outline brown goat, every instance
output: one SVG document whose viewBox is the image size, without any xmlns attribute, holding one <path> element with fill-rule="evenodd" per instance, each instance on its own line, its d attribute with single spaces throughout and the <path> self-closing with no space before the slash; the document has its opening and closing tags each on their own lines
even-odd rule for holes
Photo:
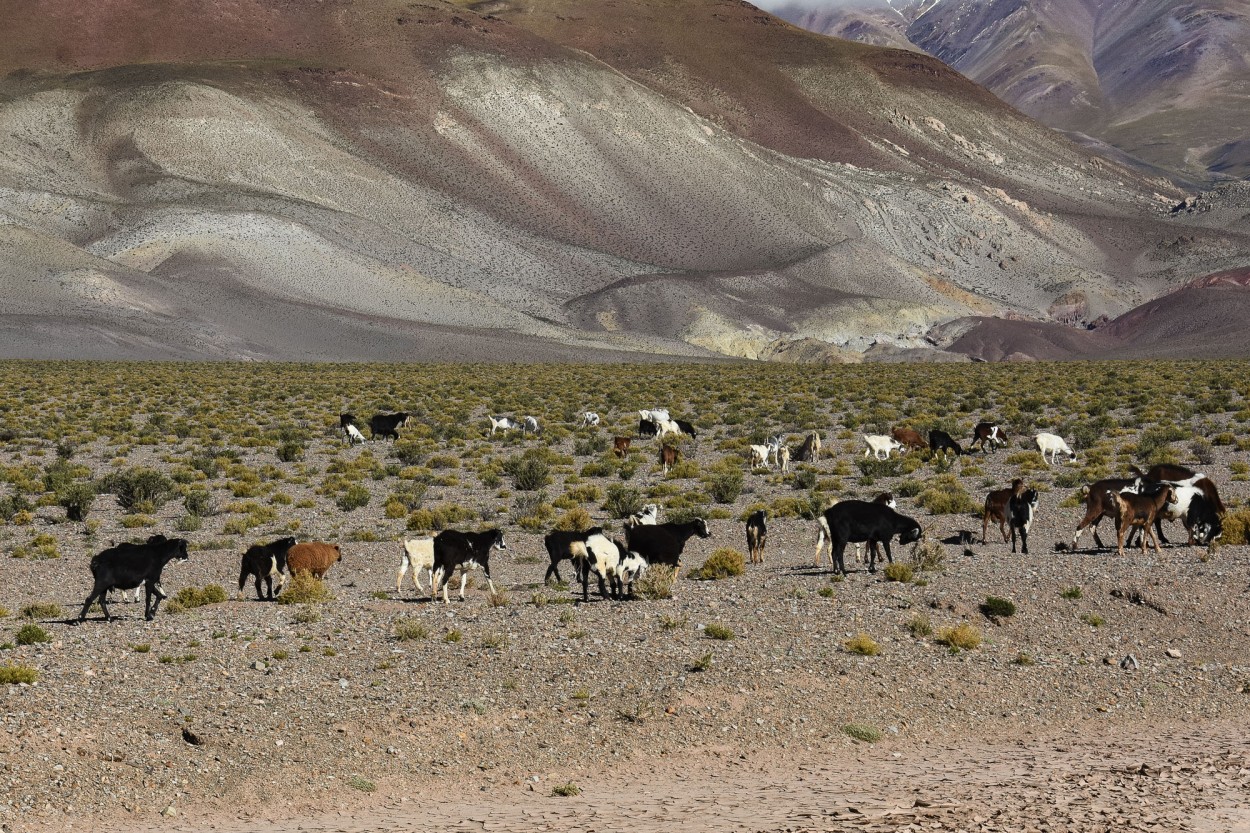
<svg viewBox="0 0 1250 833">
<path fill-rule="evenodd" d="M 815 431 L 811 431 L 806 436 L 802 444 L 792 457 L 796 462 L 813 462 L 818 461 L 821 453 L 822 445 L 819 432 Z"/>
<path fill-rule="evenodd" d="M 989 523 L 993 520 L 998 522 L 1004 543 L 1008 542 L 1008 535 L 1007 526 L 1009 505 L 1012 498 L 1020 496 L 1025 491 L 1025 483 L 1021 478 L 1015 478 L 1010 488 L 992 491 L 987 494 L 984 505 L 982 544 L 986 544 L 986 537 Z"/>
<path fill-rule="evenodd" d="M 1095 546 L 1100 548 L 1104 546 L 1098 535 L 1097 527 L 1104 517 L 1116 519 L 1116 504 L 1107 498 L 1108 491 L 1119 493 L 1122 489 L 1140 484 L 1141 479 L 1112 478 L 1097 481 L 1086 488 L 1086 514 L 1077 527 L 1071 545 L 1071 550 L 1075 551 L 1083 530 L 1092 524 Z"/>
<path fill-rule="evenodd" d="M 1124 556 L 1124 541 L 1130 529 L 1137 527 L 1142 529 L 1141 544 L 1142 555 L 1146 554 L 1146 540 L 1148 536 L 1157 553 L 1162 552 L 1154 533 L 1153 526 L 1156 516 L 1166 503 L 1172 502 L 1173 486 L 1165 485 L 1156 494 L 1148 495 L 1107 491 L 1110 501 L 1117 507 L 1118 555 Z"/>
<path fill-rule="evenodd" d="M 631 444 L 632 438 L 627 436 L 615 436 L 613 442 L 613 453 L 617 456 L 623 458 L 628 454 Z"/>
<path fill-rule="evenodd" d="M 333 564 L 341 560 L 341 553 L 338 545 L 318 542 L 308 542 L 297 544 L 289 549 L 287 555 L 287 565 L 292 577 L 300 572 L 307 572 L 320 579 L 325 575 Z"/>
<path fill-rule="evenodd" d="M 675 447 L 667 445 L 662 445 L 659 450 L 659 462 L 663 467 L 663 471 L 666 476 L 669 472 L 671 467 L 677 463 L 680 457 L 680 451 Z"/>
<path fill-rule="evenodd" d="M 892 437 L 906 448 L 914 450 L 924 450 L 928 449 L 928 444 L 919 432 L 910 428 L 894 428 L 892 431 Z"/>
</svg>

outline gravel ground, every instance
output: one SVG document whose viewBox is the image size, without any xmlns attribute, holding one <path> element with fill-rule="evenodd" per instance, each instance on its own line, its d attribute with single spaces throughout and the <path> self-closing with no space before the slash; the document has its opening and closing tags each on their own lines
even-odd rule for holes
<svg viewBox="0 0 1250 833">
<path fill-rule="evenodd" d="M 491 560 L 496 584 L 507 588 L 508 604 L 490 606 L 481 581 L 450 607 L 393 590 L 402 522 L 382 519 L 380 498 L 350 516 L 346 529 L 374 528 L 378 543 L 342 541 L 344 560 L 328 574 L 335 601 L 319 606 L 316 621 L 297 622 L 298 608 L 233 597 L 240 547 L 198 550 L 165 572 L 165 589 L 216 583 L 229 588 L 231 601 L 143 622 L 140 605 L 114 603 L 119 622 L 42 620 L 51 642 L 5 650 L 3 660 L 37 667 L 38 684 L 6 687 L 0 739 L 0 820 L 7 830 L 206 828 L 252 817 L 258 829 L 378 829 L 425 816 L 452 829 L 568 829 L 569 823 L 609 830 L 614 806 L 649 826 L 675 820 L 698 829 L 775 829 L 899 829 L 895 822 L 959 829 L 1233 829 L 1236 809 L 1250 806 L 1238 723 L 1249 705 L 1250 547 L 1165 548 L 1162 554 L 1057 553 L 1083 512 L 1058 505 L 1069 489 L 1044 491 L 1028 557 L 999 544 L 946 545 L 943 567 L 905 585 L 856 568 L 844 581 L 811 566 L 814 522 L 780 518 L 771 523 L 767 564 L 715 583 L 681 579 L 669 600 L 573 603 L 573 593 L 540 586 L 546 562 L 540 536 L 508 527 L 508 550 Z M 90 545 L 80 524 L 40 525 L 61 510 L 41 509 L 34 528 L 2 528 L 6 551 L 36 531 L 52 531 L 64 557 L 54 560 L 8 559 L 1 602 L 16 615 L 0 623 L 8 640 L 22 605 L 54 601 L 72 618 L 89 588 L 86 560 L 106 542 L 169 530 L 180 508 L 167 505 L 151 530 L 121 530 L 120 512 L 106 495 L 90 516 L 102 524 Z M 923 615 L 936 631 L 966 621 L 981 629 L 982 647 L 957 653 L 909 627 Z M 712 520 L 710 540 L 691 539 L 685 565 L 697 565 L 718 546 L 746 547 L 738 520 Z M 904 498 L 899 510 L 920 517 L 931 540 L 980 526 L 968 515 L 929 516 Z M 321 500 L 312 508 L 281 507 L 282 522 L 298 517 L 306 531 L 338 528 L 342 514 Z M 760 472 L 731 510 L 795 493 L 786 480 Z M 999 451 L 961 482 L 979 500 L 983 478 L 1005 484 L 1015 472 Z M 1247 483 L 1230 480 L 1228 455 L 1207 467 L 1231 505 L 1247 499 Z M 977 608 L 991 594 L 1015 600 L 1017 615 L 991 622 Z M 915 778 L 931 798 L 902 815 L 890 814 Z M 861 631 L 878 642 L 880 656 L 855 656 L 842 643 Z M 466 826 L 478 791 L 491 794 L 489 825 Z M 201 545 L 219 537 L 220 516 L 186 537 Z M 394 624 L 419 621 L 428 636 L 400 642 Z M 875 745 L 852 739 L 844 728 L 854 723 L 882 734 Z M 489 505 L 490 494 L 465 487 L 454 494 L 468 505 Z M 309 455 L 355 455 L 326 438 Z M 714 640 L 702 631 L 712 622 L 732 629 L 733 640 Z M 581 798 L 552 798 L 552 788 L 568 783 L 585 791 Z M 136 449 L 130 462 L 161 462 L 163 451 Z M 702 466 L 723 456 L 705 441 L 695 456 Z M 739 828 L 728 822 L 742 803 L 755 807 Z M 837 441 L 835 458 L 853 460 L 853 444 Z M 648 463 L 635 480 L 658 482 Z M 1140 667 L 1120 667 L 1130 653 Z"/>
</svg>

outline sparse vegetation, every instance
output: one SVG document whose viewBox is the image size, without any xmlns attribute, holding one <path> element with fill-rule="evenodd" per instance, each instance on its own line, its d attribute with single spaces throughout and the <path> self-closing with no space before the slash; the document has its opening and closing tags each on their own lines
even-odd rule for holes
<svg viewBox="0 0 1250 833">
<path fill-rule="evenodd" d="M 988 618 L 992 619 L 1012 617 L 1016 612 L 1016 605 L 1009 599 L 990 595 L 979 607 L 981 613 Z"/>
<path fill-rule="evenodd" d="M 317 578 L 306 572 L 298 572 L 293 576 L 277 599 L 279 604 L 290 605 L 307 605 L 328 602 L 334 598 L 323 580 Z"/>
<path fill-rule="evenodd" d="M 734 630 L 720 623 L 710 623 L 704 627 L 704 635 L 709 638 L 722 641 L 731 640 L 735 638 Z"/>
<path fill-rule="evenodd" d="M 887 581 L 907 583 L 912 581 L 914 577 L 914 571 L 911 566 L 901 562 L 896 562 L 885 565 L 884 572 L 884 576 Z"/>
<path fill-rule="evenodd" d="M 977 627 L 968 623 L 962 623 L 953 627 L 942 629 L 939 633 L 937 641 L 948 646 L 953 649 L 962 650 L 971 650 L 979 647 L 982 641 L 981 633 Z"/>
<path fill-rule="evenodd" d="M 842 731 L 851 738 L 865 742 L 874 743 L 880 740 L 883 736 L 881 731 L 869 725 L 863 724 L 847 724 L 842 727 Z"/>
<path fill-rule="evenodd" d="M 731 548 L 717 548 L 706 560 L 702 566 L 689 571 L 688 578 L 699 580 L 717 580 L 741 575 L 745 570 L 745 560 L 743 554 Z"/>
<path fill-rule="evenodd" d="M 0 667 L 0 685 L 35 684 L 38 679 L 38 672 L 35 668 L 25 665 L 9 663 Z"/>
<path fill-rule="evenodd" d="M 860 632 L 853 637 L 848 639 L 843 642 L 843 648 L 849 653 L 864 656 L 878 656 L 881 652 L 880 647 L 876 641 L 866 633 Z"/>
</svg>

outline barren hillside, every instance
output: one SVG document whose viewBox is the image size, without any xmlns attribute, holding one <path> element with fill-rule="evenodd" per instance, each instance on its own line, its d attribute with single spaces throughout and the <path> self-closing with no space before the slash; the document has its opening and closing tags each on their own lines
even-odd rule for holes
<svg viewBox="0 0 1250 833">
<path fill-rule="evenodd" d="M 46 0 L 8 5 L 11 34 L 0 47 L 0 327 L 7 356 L 354 359 L 535 359 L 632 354 L 854 361 L 867 356 L 934 355 L 930 327 L 970 315 L 1049 320 L 1056 301 L 1081 292 L 1088 317 L 1114 316 L 1200 275 L 1245 265 L 1246 231 L 1167 211 L 1184 196 L 1069 143 L 927 56 L 840 42 L 798 30 L 742 2 L 586 4 L 562 0 L 487 3 L 118 2 L 105 5 Z"/>
</svg>

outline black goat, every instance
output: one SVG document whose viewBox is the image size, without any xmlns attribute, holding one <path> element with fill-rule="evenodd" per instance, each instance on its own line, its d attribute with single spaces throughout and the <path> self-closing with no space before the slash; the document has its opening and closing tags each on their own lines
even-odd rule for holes
<svg viewBox="0 0 1250 833">
<path fill-rule="evenodd" d="M 954 451 L 955 455 L 958 456 L 964 453 L 959 444 L 946 432 L 934 429 L 929 431 L 929 446 L 931 454 L 935 456 L 940 452 L 944 454 L 946 450 Z"/>
<path fill-rule="evenodd" d="M 688 435 L 693 439 L 697 439 L 697 433 L 695 428 L 692 423 L 681 419 L 673 420 L 677 425 L 681 433 Z"/>
<path fill-rule="evenodd" d="M 105 549 L 90 560 L 90 568 L 94 579 L 92 589 L 83 605 L 78 621 L 83 622 L 92 603 L 98 600 L 108 622 L 112 619 L 107 607 L 106 594 L 109 589 L 131 588 L 143 584 L 145 591 L 145 619 L 152 620 L 155 616 L 159 602 L 167 596 L 160 584 L 163 568 L 172 561 L 186 561 L 188 557 L 187 541 L 181 538 L 169 539 L 160 534 L 151 536 L 145 543 L 124 543 Z"/>
<path fill-rule="evenodd" d="M 825 510 L 817 542 L 816 561 L 819 565 L 826 532 L 830 545 L 830 557 L 836 572 L 845 575 L 844 550 L 848 543 L 865 542 L 869 544 L 869 571 L 875 573 L 877 553 L 873 543 L 884 547 L 887 561 L 892 563 L 891 538 L 897 535 L 901 544 L 911 543 L 920 539 L 923 533 L 920 524 L 912 518 L 902 515 L 885 504 L 846 499 Z"/>
<path fill-rule="evenodd" d="M 638 437 L 653 437 L 657 435 L 659 430 L 658 424 L 651 420 L 644 418 L 640 418 L 638 429 Z"/>
<path fill-rule="evenodd" d="M 456 530 L 444 530 L 433 538 L 434 566 L 432 573 L 431 599 L 434 599 L 441 585 L 445 604 L 449 603 L 447 586 L 456 568 L 461 568 L 461 581 L 459 597 L 463 602 L 469 569 L 481 568 L 486 576 L 491 594 L 495 593 L 489 566 L 489 554 L 493 548 L 506 549 L 503 531 L 498 529 L 489 529 L 479 532 L 463 532 Z"/>
<path fill-rule="evenodd" d="M 702 538 L 710 537 L 710 532 L 703 518 L 683 523 L 668 523 L 652 525 L 639 525 L 626 528 L 626 541 L 628 550 L 636 553 L 644 559 L 650 567 L 658 565 L 672 566 L 676 571 L 680 566 L 680 558 L 685 545 L 689 538 L 696 535 Z"/>
<path fill-rule="evenodd" d="M 394 413 L 379 413 L 371 417 L 369 425 L 371 432 L 371 439 L 376 440 L 380 435 L 383 439 L 392 438 L 397 441 L 399 437 L 398 429 L 405 425 L 410 416 L 408 412 L 398 412 Z"/>
<path fill-rule="evenodd" d="M 241 568 L 238 584 L 238 594 L 240 599 L 248 577 L 254 577 L 258 600 L 273 600 L 275 596 L 273 588 L 274 579 L 278 579 L 278 590 L 280 594 L 286 581 L 287 553 L 296 543 L 295 537 L 285 537 L 264 545 L 253 545 L 242 555 Z M 262 579 L 266 585 L 266 591 L 262 594 Z"/>
</svg>

